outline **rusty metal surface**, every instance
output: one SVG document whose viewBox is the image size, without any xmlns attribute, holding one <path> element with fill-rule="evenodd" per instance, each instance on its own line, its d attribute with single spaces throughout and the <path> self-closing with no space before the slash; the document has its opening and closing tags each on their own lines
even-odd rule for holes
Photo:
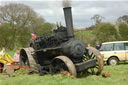
<svg viewBox="0 0 128 85">
<path fill-rule="evenodd" d="M 96 56 L 98 66 L 97 70 L 98 68 L 97 74 L 100 74 L 102 72 L 104 65 L 103 58 L 99 51 L 93 47 L 90 46 L 86 48 L 90 51 Z"/>
<path fill-rule="evenodd" d="M 75 77 L 77 76 L 76 68 L 75 67 L 73 63 L 68 57 L 64 56 L 59 56 L 54 59 L 59 59 L 63 61 L 66 65 L 68 69 L 70 74 Z"/>
<path fill-rule="evenodd" d="M 29 62 L 30 70 L 32 72 L 39 72 L 39 69 L 37 64 L 35 60 L 33 55 L 32 55 L 34 51 L 34 49 L 30 47 L 28 48 L 22 48 L 24 49 L 21 49 L 25 51 Z M 22 56 L 21 56 L 19 57 L 24 57 Z M 22 59 L 21 62 L 23 62 Z"/>
</svg>

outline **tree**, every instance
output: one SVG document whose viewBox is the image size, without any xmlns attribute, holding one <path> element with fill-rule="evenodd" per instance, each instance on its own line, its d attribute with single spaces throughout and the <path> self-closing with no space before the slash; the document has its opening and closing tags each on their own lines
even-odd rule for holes
<svg viewBox="0 0 128 85">
<path fill-rule="evenodd" d="M 12 39 L 13 43 L 15 49 L 16 47 L 16 45 L 18 38 L 17 36 L 21 33 L 18 32 L 19 29 L 29 28 L 29 27 L 34 27 L 31 25 L 34 25 L 35 20 L 39 18 L 38 17 L 36 13 L 30 8 L 27 6 L 23 4 L 16 4 L 13 3 L 3 6 L 0 7 L 0 23 L 3 24 L 8 24 L 11 29 L 13 30 L 13 35 L 12 33 L 13 37 L 13 41 Z M 33 28 L 30 28 L 31 29 Z"/>
<path fill-rule="evenodd" d="M 31 36 L 30 37 L 31 32 L 33 32 L 37 30 L 42 30 L 44 30 L 40 32 L 44 32 L 45 32 L 44 25 L 47 28 L 45 25 L 47 24 L 43 18 L 37 15 L 38 14 L 29 7 L 23 4 L 10 3 L 12 4 L 3 5 L 5 6 L 0 6 L 0 25 L 2 25 L 2 28 L 0 29 L 9 30 L 9 28 L 12 32 L 11 33 L 11 41 L 13 41 L 10 46 L 11 46 L 11 49 L 16 49 L 18 47 L 26 46 L 29 41 Z M 5 37 L 10 37 L 10 35 L 8 35 L 8 32 Z M 4 31 L 3 35 L 1 33 L 0 35 L 2 36 L 4 35 L 5 31 Z M 52 25 L 50 29 L 48 26 L 49 30 L 52 29 Z M 37 31 L 39 32 L 41 31 Z"/>
<path fill-rule="evenodd" d="M 2 47 L 6 47 L 7 49 L 8 47 L 11 48 L 12 45 L 10 44 L 14 42 L 12 40 L 13 39 L 12 33 L 14 32 L 9 27 L 7 24 L 2 24 L 2 25 L 0 25 L 0 48 L 2 48 Z M 8 37 L 7 37 L 8 36 Z M 9 46 L 10 46 L 10 47 Z"/>
<path fill-rule="evenodd" d="M 41 18 L 37 16 L 36 12 L 35 12 L 29 7 L 23 4 L 16 4 L 12 3 L 4 6 L 2 6 L 0 8 L 0 23 L 7 23 L 11 25 L 16 25 L 21 28 L 28 27 L 34 24 L 34 22 L 39 20 Z M 42 23 L 44 23 L 44 20 L 42 20 Z"/>
<path fill-rule="evenodd" d="M 94 20 L 96 25 L 101 23 L 102 19 L 104 19 L 104 17 L 100 16 L 102 15 L 96 14 L 90 19 Z"/>
<path fill-rule="evenodd" d="M 118 39 L 117 30 L 116 31 L 115 26 L 109 23 L 102 23 L 100 24 L 96 27 L 96 28 L 94 32 L 95 32 L 96 37 L 96 41 L 99 43 L 111 41 L 114 41 Z"/>
<path fill-rule="evenodd" d="M 118 24 L 119 23 L 126 22 L 128 25 L 128 15 L 124 15 L 120 17 L 117 19 Z"/>
<path fill-rule="evenodd" d="M 128 40 L 128 24 L 124 23 L 120 23 L 119 26 L 119 33 L 121 37 L 121 40 Z"/>
<path fill-rule="evenodd" d="M 43 24 L 42 24 L 37 28 L 34 29 L 34 32 L 38 35 L 42 36 L 46 36 L 47 34 L 47 36 L 51 34 L 52 33 L 52 29 L 55 25 L 47 22 Z"/>
</svg>

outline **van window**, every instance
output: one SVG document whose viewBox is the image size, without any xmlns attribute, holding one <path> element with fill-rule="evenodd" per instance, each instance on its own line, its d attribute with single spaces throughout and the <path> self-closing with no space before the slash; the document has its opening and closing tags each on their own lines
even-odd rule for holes
<svg viewBox="0 0 128 85">
<path fill-rule="evenodd" d="M 113 44 L 103 44 L 100 49 L 100 51 L 112 51 L 113 49 Z"/>
<path fill-rule="evenodd" d="M 128 50 L 128 43 L 125 43 L 125 49 Z"/>
<path fill-rule="evenodd" d="M 114 46 L 114 50 L 125 50 L 124 47 L 124 43 L 115 43 Z"/>
</svg>

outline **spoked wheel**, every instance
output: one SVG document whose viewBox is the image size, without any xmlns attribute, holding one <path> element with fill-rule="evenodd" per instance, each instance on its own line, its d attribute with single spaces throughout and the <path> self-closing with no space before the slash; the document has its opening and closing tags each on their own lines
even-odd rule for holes
<svg viewBox="0 0 128 85">
<path fill-rule="evenodd" d="M 55 74 L 66 71 L 70 73 L 72 76 L 76 77 L 77 76 L 76 69 L 73 63 L 68 57 L 64 56 L 59 56 L 55 58 L 54 58 L 50 66 L 51 72 L 51 74 Z"/>
<path fill-rule="evenodd" d="M 94 59 L 96 59 L 96 66 L 93 68 L 89 68 L 88 71 L 89 73 L 98 75 L 102 72 L 104 64 L 103 59 L 103 58 L 98 50 L 92 47 L 87 47 L 87 49 L 85 55 L 85 60 Z"/>
</svg>

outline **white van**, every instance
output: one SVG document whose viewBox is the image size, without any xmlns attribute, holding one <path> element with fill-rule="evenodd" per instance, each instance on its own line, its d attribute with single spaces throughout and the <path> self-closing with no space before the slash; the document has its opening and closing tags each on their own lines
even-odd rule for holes
<svg viewBox="0 0 128 85">
<path fill-rule="evenodd" d="M 108 65 L 115 65 L 119 63 L 121 61 L 128 61 L 128 41 L 116 41 L 114 42 L 108 42 L 102 43 L 102 45 L 100 49 L 99 49 L 101 54 L 103 55 L 104 59 L 104 61 L 106 61 Z"/>
</svg>

